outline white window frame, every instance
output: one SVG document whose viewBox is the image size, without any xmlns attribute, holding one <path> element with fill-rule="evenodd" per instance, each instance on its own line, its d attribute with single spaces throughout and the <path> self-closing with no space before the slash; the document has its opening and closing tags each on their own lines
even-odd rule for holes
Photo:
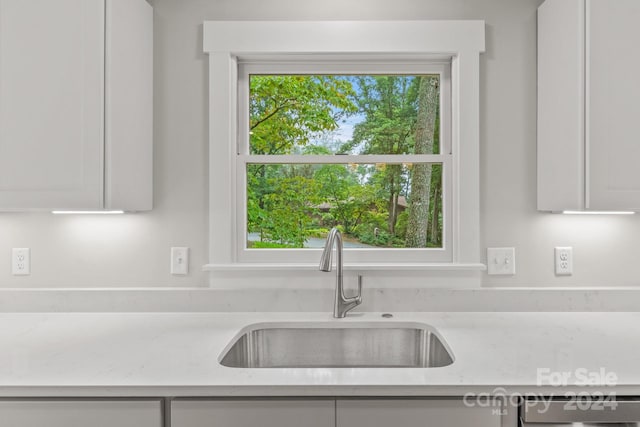
<svg viewBox="0 0 640 427">
<path fill-rule="evenodd" d="M 236 213 L 234 227 L 238 244 L 236 256 L 239 262 L 291 262 L 300 263 L 317 261 L 320 256 L 321 249 L 249 249 L 240 243 L 247 241 L 247 195 L 246 166 L 251 163 L 294 164 L 330 164 L 373 164 L 378 163 L 395 164 L 425 162 L 443 164 L 443 248 L 397 248 L 345 249 L 350 262 L 360 263 L 367 262 L 452 262 L 451 185 L 453 157 L 451 146 L 451 62 L 436 59 L 389 61 L 369 59 L 355 62 L 353 58 L 338 60 L 318 56 L 313 61 L 291 58 L 274 61 L 264 60 L 238 60 L 238 145 L 235 169 L 236 181 Z M 344 155 L 338 156 L 316 155 L 269 155 L 263 156 L 249 155 L 249 105 L 249 79 L 252 74 L 300 74 L 365 75 L 438 75 L 440 79 L 440 106 L 441 116 L 440 129 L 441 155 Z"/>
<path fill-rule="evenodd" d="M 447 199 L 445 215 L 445 240 L 443 249 L 385 249 L 349 250 L 345 257 L 346 263 L 388 264 L 390 268 L 402 268 L 408 264 L 443 269 L 480 269 L 479 226 L 479 54 L 484 51 L 484 21 L 347 21 L 287 22 L 265 21 L 207 21 L 204 25 L 204 50 L 209 54 L 210 110 L 210 269 L 272 264 L 282 266 L 316 262 L 319 257 L 318 250 L 307 249 L 246 250 L 246 196 L 244 166 L 249 159 L 238 147 L 249 142 L 242 139 L 241 126 L 246 126 L 246 119 L 238 114 L 239 97 L 245 96 L 239 82 L 243 77 L 239 70 L 239 64 L 247 64 L 245 72 L 252 69 L 297 72 L 333 71 L 337 74 L 360 73 L 365 74 L 396 73 L 405 74 L 424 74 L 436 61 L 450 61 L 451 83 L 451 121 L 449 142 L 441 155 L 424 155 L 426 160 L 443 164 L 445 188 L 443 194 Z M 329 156 L 305 156 L 310 162 L 329 163 Z M 402 160 L 395 156 L 379 156 L 381 161 Z M 372 156 L 363 156 L 362 163 L 371 163 Z"/>
</svg>

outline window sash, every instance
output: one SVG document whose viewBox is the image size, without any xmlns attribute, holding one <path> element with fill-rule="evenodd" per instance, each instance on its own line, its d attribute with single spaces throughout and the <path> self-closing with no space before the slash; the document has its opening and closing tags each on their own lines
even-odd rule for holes
<svg viewBox="0 0 640 427">
<path fill-rule="evenodd" d="M 337 63 L 333 60 L 321 61 L 322 55 L 311 62 L 301 62 L 297 56 L 287 61 L 269 62 L 249 62 L 239 61 L 238 66 L 238 99 L 237 103 L 238 133 L 236 153 L 241 155 L 250 153 L 249 120 L 250 75 L 402 75 L 438 75 L 440 82 L 440 153 L 452 153 L 452 117 L 451 60 L 445 61 L 441 59 L 434 61 L 426 60 L 409 62 L 405 61 L 396 62 L 391 60 L 381 61 L 343 62 Z"/>
<path fill-rule="evenodd" d="M 417 164 L 421 163 L 442 164 L 442 179 L 443 239 L 441 248 L 370 248 L 365 249 L 345 248 L 345 260 L 351 263 L 372 263 L 407 262 L 413 263 L 434 262 L 451 262 L 453 237 L 452 228 L 452 185 L 450 185 L 452 177 L 452 155 L 385 155 L 339 156 L 261 156 L 249 155 L 237 156 L 236 171 L 236 181 L 237 185 L 235 234 L 237 244 L 236 251 L 237 261 L 251 263 L 270 262 L 277 263 L 304 263 L 317 262 L 321 249 L 304 248 L 294 249 L 255 249 L 245 247 L 248 239 L 247 219 L 247 166 L 258 164 L 371 164 L 375 163 L 396 164 L 410 163 Z M 265 161 L 257 161 L 256 157 Z"/>
<path fill-rule="evenodd" d="M 431 163 L 442 164 L 443 236 L 441 248 L 377 248 L 365 249 L 345 248 L 345 261 L 352 263 L 432 263 L 453 261 L 453 210 L 452 179 L 455 173 L 456 154 L 452 148 L 452 120 L 451 63 L 450 59 L 402 61 L 388 60 L 384 61 L 367 59 L 356 62 L 337 62 L 333 59 L 323 61 L 321 57 L 315 57 L 312 62 L 295 57 L 285 60 L 264 62 L 259 60 L 238 61 L 237 110 L 238 129 L 235 166 L 236 176 L 236 197 L 234 221 L 235 237 L 235 256 L 237 262 L 252 263 L 303 263 L 316 262 L 319 258 L 321 249 L 304 248 L 298 249 L 259 249 L 247 248 L 247 164 L 363 164 L 384 163 L 389 164 L 418 163 Z M 316 75 L 347 75 L 351 74 L 370 75 L 440 75 L 440 154 L 330 155 L 250 155 L 249 129 L 249 80 L 251 75 L 287 75 L 311 74 Z"/>
</svg>

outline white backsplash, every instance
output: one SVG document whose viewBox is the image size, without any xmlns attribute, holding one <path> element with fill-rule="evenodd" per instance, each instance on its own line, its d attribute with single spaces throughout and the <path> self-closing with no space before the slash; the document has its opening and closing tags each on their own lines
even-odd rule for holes
<svg viewBox="0 0 640 427">
<path fill-rule="evenodd" d="M 0 312 L 264 312 L 331 312 L 333 302 L 333 289 L 249 289 L 227 290 L 200 288 L 157 288 L 152 290 L 140 288 L 118 289 L 101 289 L 22 290 L 14 289 L 0 290 Z M 567 288 L 547 289 L 527 288 L 429 289 L 388 289 L 367 289 L 363 291 L 363 303 L 352 312 L 497 312 L 526 312 L 637 311 L 640 306 L 640 288 L 599 288 L 583 289 Z"/>
</svg>

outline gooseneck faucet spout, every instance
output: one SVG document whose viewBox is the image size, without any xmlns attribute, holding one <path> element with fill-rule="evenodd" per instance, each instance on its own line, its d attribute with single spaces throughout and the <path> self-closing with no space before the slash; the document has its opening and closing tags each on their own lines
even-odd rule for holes
<svg viewBox="0 0 640 427">
<path fill-rule="evenodd" d="M 332 267 L 332 255 L 334 245 L 336 252 L 336 286 L 334 304 L 334 318 L 344 318 L 350 310 L 361 304 L 362 300 L 362 276 L 358 275 L 358 294 L 353 297 L 346 297 L 344 293 L 343 278 L 343 260 L 342 256 L 343 248 L 343 242 L 341 232 L 335 227 L 329 232 L 320 261 L 319 270 L 326 272 L 330 272 Z"/>
</svg>

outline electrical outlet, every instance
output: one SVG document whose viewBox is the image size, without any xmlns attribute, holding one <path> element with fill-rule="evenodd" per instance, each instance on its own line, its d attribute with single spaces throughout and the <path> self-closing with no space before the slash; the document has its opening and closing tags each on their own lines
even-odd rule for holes
<svg viewBox="0 0 640 427">
<path fill-rule="evenodd" d="M 189 255 L 189 247 L 171 247 L 171 274 L 176 275 L 188 275 Z"/>
<path fill-rule="evenodd" d="M 572 275 L 573 271 L 573 260 L 572 247 L 555 247 L 555 275 Z"/>
<path fill-rule="evenodd" d="M 515 275 L 515 248 L 511 247 L 504 248 L 487 248 L 487 259 L 488 275 Z"/>
<path fill-rule="evenodd" d="M 30 275 L 30 248 L 12 248 L 12 275 Z"/>
</svg>

